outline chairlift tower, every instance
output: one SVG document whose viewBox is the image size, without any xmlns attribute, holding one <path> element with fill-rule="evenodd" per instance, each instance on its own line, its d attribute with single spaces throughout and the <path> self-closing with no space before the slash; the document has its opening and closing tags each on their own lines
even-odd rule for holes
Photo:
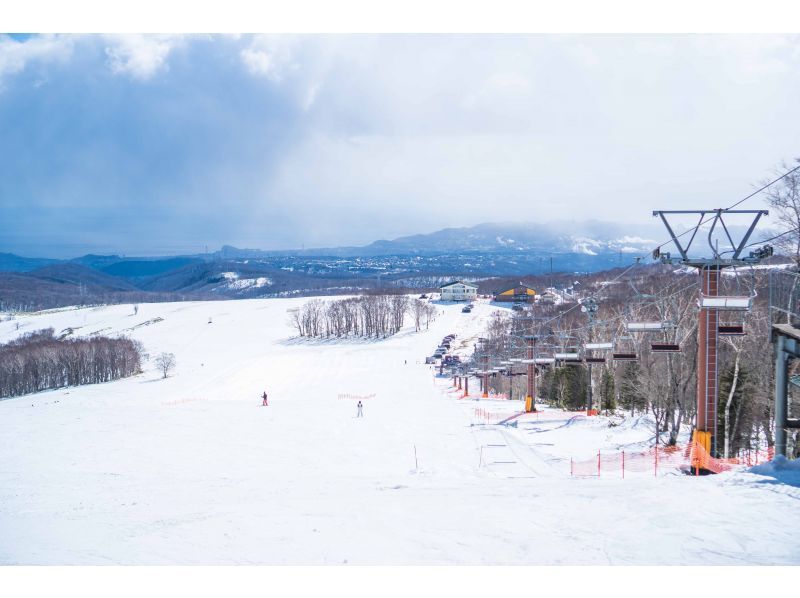
<svg viewBox="0 0 800 598">
<path fill-rule="evenodd" d="M 526 335 L 524 338 L 526 342 L 526 358 L 524 362 L 527 367 L 527 393 L 525 407 L 525 412 L 536 412 L 536 384 L 535 349 L 537 340 L 537 336 L 533 335 Z"/>
<path fill-rule="evenodd" d="M 725 268 L 755 264 L 772 254 L 772 247 L 767 245 L 745 256 L 741 256 L 761 217 L 768 215 L 768 210 L 736 210 L 716 209 L 703 210 L 654 211 L 653 216 L 660 217 L 680 255 L 674 258 L 667 252 L 662 253 L 658 247 L 653 253 L 653 258 L 667 264 L 682 265 L 697 268 L 701 279 L 701 288 L 699 304 L 697 370 L 697 414 L 693 439 L 703 446 L 710 455 L 716 456 L 718 381 L 718 354 L 719 310 L 748 310 L 752 298 L 719 296 L 720 271 Z M 684 246 L 679 239 L 682 235 L 676 235 L 667 218 L 678 215 L 695 215 L 700 219 Z M 701 225 L 711 222 L 707 241 L 711 251 L 711 257 L 696 257 L 689 254 Z M 738 243 L 734 241 L 724 219 L 729 215 L 750 216 L 750 224 L 745 234 Z M 712 236 L 717 227 L 721 227 L 727 245 L 724 251 L 720 251 L 718 242 L 713 241 Z"/>
<path fill-rule="evenodd" d="M 482 376 L 482 392 L 481 394 L 482 398 L 488 398 L 489 374 L 490 374 L 489 367 L 489 355 L 485 352 L 481 357 L 483 367 Z"/>
</svg>

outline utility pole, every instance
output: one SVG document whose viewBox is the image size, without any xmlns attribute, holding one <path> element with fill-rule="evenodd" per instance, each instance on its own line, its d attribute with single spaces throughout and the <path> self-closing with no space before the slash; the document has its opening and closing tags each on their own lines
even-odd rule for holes
<svg viewBox="0 0 800 598">
<path fill-rule="evenodd" d="M 669 264 L 680 264 L 697 268 L 701 285 L 698 322 L 697 383 L 697 407 L 696 424 L 692 439 L 703 447 L 712 456 L 717 456 L 718 350 L 719 310 L 746 311 L 750 309 L 750 298 L 719 296 L 720 271 L 727 267 L 751 265 L 772 254 L 772 247 L 767 245 L 745 257 L 741 255 L 760 218 L 768 214 L 768 210 L 735 210 L 715 209 L 711 210 L 654 211 L 653 216 L 660 217 L 680 255 L 680 258 L 672 258 L 669 252 L 662 253 L 658 247 L 653 253 L 653 258 Z M 698 215 L 698 223 L 685 245 L 681 242 L 668 221 L 668 215 Z M 693 257 L 688 254 L 701 226 L 711 222 L 708 238 L 711 257 Z M 749 227 L 739 243 L 735 243 L 723 218 L 731 215 L 749 216 L 751 221 Z M 720 226 L 728 247 L 725 251 L 719 252 L 719 242 L 712 239 L 713 233 Z"/>
</svg>

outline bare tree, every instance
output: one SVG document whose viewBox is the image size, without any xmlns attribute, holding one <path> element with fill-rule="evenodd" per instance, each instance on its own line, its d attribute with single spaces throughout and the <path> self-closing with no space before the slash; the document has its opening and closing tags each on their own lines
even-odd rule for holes
<svg viewBox="0 0 800 598">
<path fill-rule="evenodd" d="M 794 259 L 795 265 L 800 266 L 800 170 L 795 170 L 781 179 L 778 183 L 768 188 L 766 192 L 766 199 L 772 210 L 771 216 L 775 218 L 785 235 L 775 240 L 775 245 Z M 781 166 L 781 173 L 790 170 L 789 165 L 784 162 Z M 800 157 L 795 160 L 800 165 Z"/>
<path fill-rule="evenodd" d="M 125 337 L 115 339 L 97 336 L 91 338 L 67 339 L 55 337 L 51 328 L 30 333 L 0 347 L 0 397 L 17 396 L 48 389 L 104 382 L 132 375 L 140 371 L 142 352 L 141 344 Z"/>
<path fill-rule="evenodd" d="M 168 377 L 169 372 L 173 370 L 176 364 L 176 359 L 173 353 L 162 352 L 156 357 L 154 362 L 156 366 L 162 373 L 164 378 Z"/>
</svg>

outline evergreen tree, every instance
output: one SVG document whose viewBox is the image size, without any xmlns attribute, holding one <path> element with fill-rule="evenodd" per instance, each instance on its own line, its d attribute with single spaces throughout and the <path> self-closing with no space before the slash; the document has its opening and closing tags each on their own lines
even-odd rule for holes
<svg viewBox="0 0 800 598">
<path fill-rule="evenodd" d="M 557 405 L 568 410 L 580 410 L 585 408 L 587 397 L 587 372 L 585 367 L 581 366 L 563 366 L 565 367 L 556 368 L 553 373 L 553 397 Z"/>
<path fill-rule="evenodd" d="M 605 367 L 602 372 L 599 390 L 603 407 L 608 411 L 612 411 L 616 409 L 616 395 L 615 382 L 613 374 L 609 368 Z"/>
</svg>

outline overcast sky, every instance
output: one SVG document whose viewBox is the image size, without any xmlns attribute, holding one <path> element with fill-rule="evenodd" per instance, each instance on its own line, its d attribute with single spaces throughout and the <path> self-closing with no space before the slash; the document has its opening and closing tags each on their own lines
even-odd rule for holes
<svg viewBox="0 0 800 598">
<path fill-rule="evenodd" d="M 150 255 L 210 251 L 224 244 L 267 249 L 364 244 L 379 239 L 493 221 L 605 220 L 629 223 L 632 235 L 653 222 L 652 209 L 719 208 L 744 196 L 785 161 L 800 157 L 800 38 L 796 36 L 579 36 L 575 35 L 251 36 L 0 36 L 0 251 L 67 258 L 89 252 Z"/>
</svg>

